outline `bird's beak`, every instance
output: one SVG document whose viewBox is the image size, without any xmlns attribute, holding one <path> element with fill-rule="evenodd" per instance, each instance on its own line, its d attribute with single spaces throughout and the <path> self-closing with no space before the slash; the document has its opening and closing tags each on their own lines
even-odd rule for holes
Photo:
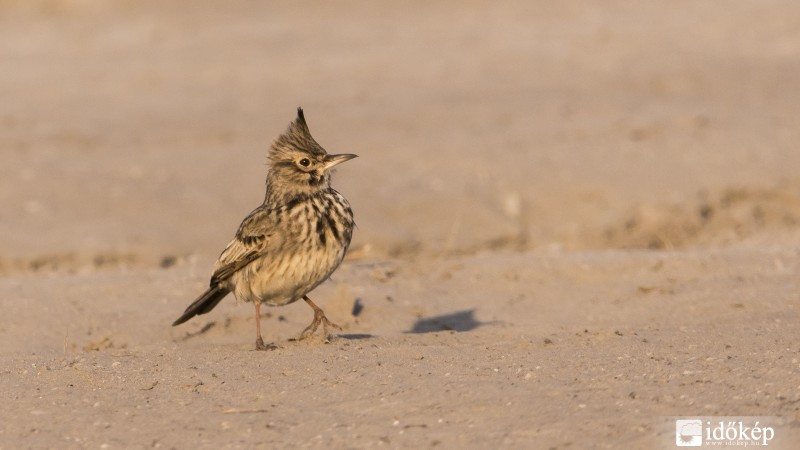
<svg viewBox="0 0 800 450">
<path fill-rule="evenodd" d="M 325 170 L 331 169 L 333 167 L 339 164 L 357 157 L 357 155 L 351 154 L 340 154 L 336 155 L 327 155 L 325 158 Z"/>
</svg>

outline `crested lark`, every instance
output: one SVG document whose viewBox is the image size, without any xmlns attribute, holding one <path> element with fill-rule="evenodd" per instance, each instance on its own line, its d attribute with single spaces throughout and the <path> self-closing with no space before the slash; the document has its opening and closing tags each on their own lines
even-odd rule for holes
<svg viewBox="0 0 800 450">
<path fill-rule="evenodd" d="M 342 261 L 350 243 L 354 226 L 353 213 L 347 200 L 330 186 L 331 168 L 357 156 L 350 154 L 329 155 L 311 136 L 302 109 L 298 108 L 297 117 L 272 145 L 268 155 L 268 167 L 265 201 L 244 219 L 234 237 L 222 252 L 215 265 L 208 290 L 198 297 L 172 325 L 177 326 L 197 315 L 208 313 L 231 291 L 239 301 L 251 302 L 255 305 L 256 325 L 256 348 L 260 350 L 275 348 L 264 344 L 260 327 L 260 305 L 280 306 L 292 303 L 302 298 L 314 311 L 314 320 L 299 336 L 303 339 L 313 334 L 321 324 L 327 338 L 329 326 L 342 329 L 328 320 L 323 311 L 306 295 L 330 276 Z"/>
</svg>

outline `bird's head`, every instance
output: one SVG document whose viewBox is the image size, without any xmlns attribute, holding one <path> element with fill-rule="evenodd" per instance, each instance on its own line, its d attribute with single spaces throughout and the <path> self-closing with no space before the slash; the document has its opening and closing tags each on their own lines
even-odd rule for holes
<svg viewBox="0 0 800 450">
<path fill-rule="evenodd" d="M 269 169 L 268 182 L 271 188 L 287 192 L 304 193 L 309 193 L 329 187 L 331 170 L 334 166 L 356 157 L 358 155 L 348 154 L 329 155 L 315 140 L 311 135 L 305 120 L 302 108 L 298 108 L 297 117 L 283 134 L 277 138 L 270 148 L 268 156 Z"/>
</svg>

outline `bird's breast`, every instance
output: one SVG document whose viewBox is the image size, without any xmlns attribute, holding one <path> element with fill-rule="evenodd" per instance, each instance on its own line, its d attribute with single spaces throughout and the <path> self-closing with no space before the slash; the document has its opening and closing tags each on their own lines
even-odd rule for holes
<svg viewBox="0 0 800 450">
<path fill-rule="evenodd" d="M 263 256 L 238 273 L 235 292 L 238 298 L 247 301 L 259 301 L 271 305 L 283 305 L 297 300 L 327 279 L 340 264 L 344 257 L 351 240 L 354 224 L 352 211 L 348 203 L 338 192 L 333 191 L 317 196 L 312 196 L 289 203 L 284 207 L 274 210 L 282 219 L 276 219 L 280 236 L 272 235 L 269 247 Z"/>
</svg>

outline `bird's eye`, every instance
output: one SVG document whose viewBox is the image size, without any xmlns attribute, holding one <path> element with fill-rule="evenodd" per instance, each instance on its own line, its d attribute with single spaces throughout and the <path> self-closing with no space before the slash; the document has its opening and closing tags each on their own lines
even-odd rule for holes
<svg viewBox="0 0 800 450">
<path fill-rule="evenodd" d="M 304 158 L 299 161 L 299 164 L 304 167 L 308 167 L 310 164 L 311 163 L 309 159 L 308 158 Z"/>
</svg>

